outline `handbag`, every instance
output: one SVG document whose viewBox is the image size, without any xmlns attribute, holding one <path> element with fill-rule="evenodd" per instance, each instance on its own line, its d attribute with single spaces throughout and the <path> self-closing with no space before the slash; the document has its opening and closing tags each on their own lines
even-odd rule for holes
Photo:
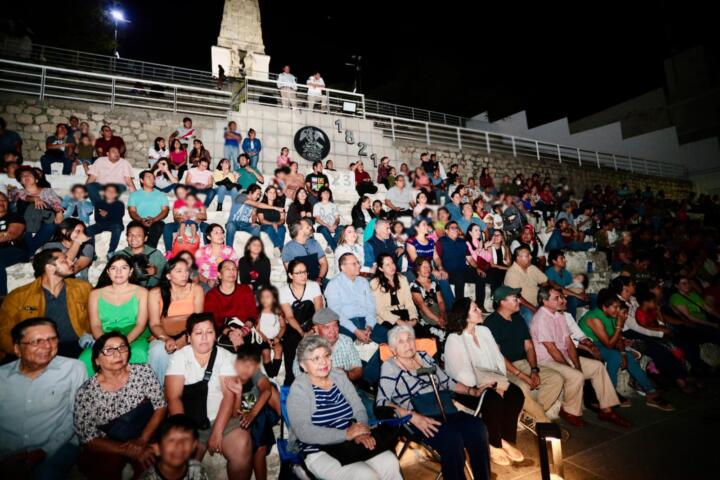
<svg viewBox="0 0 720 480">
<path fill-rule="evenodd" d="M 327 445 L 322 445 L 318 447 L 339 462 L 343 466 L 353 463 L 366 461 L 385 451 L 394 449 L 397 443 L 398 430 L 388 425 L 379 425 L 371 431 L 371 435 L 375 440 L 376 444 L 374 450 L 367 449 L 364 445 L 351 441 L 345 441 L 339 444 Z"/>
<path fill-rule="evenodd" d="M 131 410 L 104 425 L 100 425 L 98 428 L 105 433 L 108 439 L 119 442 L 125 442 L 139 437 L 143 431 L 155 411 L 150 400 L 146 397 L 141 403 Z"/>
<path fill-rule="evenodd" d="M 207 416 L 207 407 L 208 387 L 217 354 L 217 347 L 214 346 L 202 380 L 193 384 L 184 386 L 181 398 L 184 409 L 184 413 L 194 421 L 199 430 L 207 430 L 210 426 L 210 422 Z"/>
<path fill-rule="evenodd" d="M 472 366 L 475 374 L 477 387 L 484 385 L 495 385 L 493 388 L 500 391 L 506 391 L 509 387 L 509 382 L 506 376 L 501 373 L 500 372 L 484 368 Z M 460 338 L 464 347 L 468 358 L 468 362 L 472 363 L 469 349 L 464 339 Z"/>
<path fill-rule="evenodd" d="M 411 400 L 412 405 L 414 410 L 424 416 L 435 418 L 442 418 L 443 414 L 438 403 L 434 391 L 414 396 Z M 452 392 L 445 390 L 439 392 L 440 399 L 446 416 L 455 413 L 458 411 L 452 400 Z"/>
</svg>

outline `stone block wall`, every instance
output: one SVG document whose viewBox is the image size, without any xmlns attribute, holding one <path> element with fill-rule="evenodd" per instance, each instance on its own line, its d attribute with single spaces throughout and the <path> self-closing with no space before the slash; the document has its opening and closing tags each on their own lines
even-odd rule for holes
<svg viewBox="0 0 720 480">
<path fill-rule="evenodd" d="M 9 129 L 17 132 L 23 138 L 23 154 L 26 161 L 38 161 L 45 150 L 45 139 L 54 133 L 57 123 L 67 123 L 70 116 L 75 115 L 81 121 L 87 121 L 94 136 L 98 138 L 101 126 L 106 124 L 112 127 L 116 135 L 123 137 L 127 148 L 126 158 L 135 166 L 140 167 L 147 166 L 147 150 L 158 136 L 166 138 L 182 124 L 182 118 L 187 115 L 155 110 L 145 110 L 137 108 L 118 107 L 111 109 L 109 105 L 53 99 L 41 103 L 37 98 L 2 94 L 0 98 L 0 116 L 6 120 Z M 214 118 L 199 116 L 193 116 L 194 126 L 200 129 L 200 138 L 212 136 L 215 125 Z M 222 155 L 222 151 L 212 154 L 218 156 Z"/>
</svg>

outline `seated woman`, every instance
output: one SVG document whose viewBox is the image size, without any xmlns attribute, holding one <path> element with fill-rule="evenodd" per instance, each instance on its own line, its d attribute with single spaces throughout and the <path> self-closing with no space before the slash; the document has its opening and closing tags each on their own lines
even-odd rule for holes
<svg viewBox="0 0 720 480">
<path fill-rule="evenodd" d="M 371 201 L 369 197 L 362 194 L 351 210 L 352 226 L 357 230 L 359 230 L 359 234 L 362 235 L 362 233 L 374 216 L 371 206 Z"/>
<path fill-rule="evenodd" d="M 186 319 L 193 313 L 199 313 L 203 311 L 204 299 L 204 292 L 199 285 L 191 283 L 189 279 L 190 268 L 186 260 L 176 256 L 166 264 L 160 280 L 159 286 L 151 290 L 148 295 L 148 306 L 149 326 L 154 338 L 151 342 L 149 348 L 148 361 L 162 385 L 164 383 L 165 373 L 170 355 L 187 344 L 186 329 Z"/>
<path fill-rule="evenodd" d="M 448 316 L 446 328 L 449 333 L 445 345 L 445 366 L 450 377 L 466 385 L 486 390 L 481 409 L 482 417 L 488 431 L 490 447 L 490 457 L 493 463 L 506 466 L 513 462 L 522 462 L 525 456 L 515 446 L 517 434 L 517 422 L 524 403 L 524 395 L 521 389 L 507 380 L 504 359 L 489 329 L 483 326 L 483 313 L 470 298 L 462 298 L 457 301 Z M 458 401 L 474 411 L 478 404 L 478 397 L 459 395 Z"/>
<path fill-rule="evenodd" d="M 126 464 L 131 463 L 136 478 L 154 463 L 155 457 L 151 444 L 155 431 L 166 414 L 167 408 L 162 389 L 150 367 L 145 364 L 128 364 L 132 348 L 127 338 L 122 333 L 112 331 L 101 335 L 93 345 L 91 358 L 94 375 L 79 388 L 74 402 L 74 425 L 82 446 L 81 454 L 78 462 L 81 472 L 92 480 L 119 479 Z"/>
<path fill-rule="evenodd" d="M 149 332 L 147 328 L 147 315 L 148 291 L 144 288 L 139 286 L 134 271 L 129 263 L 128 258 L 122 255 L 116 255 L 109 260 L 99 279 L 95 289 L 90 293 L 88 310 L 91 332 L 95 340 L 99 339 L 103 334 L 112 331 L 117 331 L 125 335 L 132 348 L 129 363 L 146 363 L 148 359 L 148 345 Z M 93 374 L 92 352 L 90 348 L 86 348 L 78 358 L 86 364 L 89 375 Z"/>
<path fill-rule="evenodd" d="M 95 251 L 92 240 L 86 233 L 86 224 L 77 218 L 66 218 L 57 226 L 55 235 L 51 241 L 45 244 L 41 249 L 59 249 L 66 254 L 68 259 L 72 264 L 74 273 L 76 278 L 87 280 L 90 266 L 94 257 Z"/>
<path fill-rule="evenodd" d="M 213 173 L 213 180 L 217 190 L 217 211 L 222 211 L 225 196 L 229 194 L 231 201 L 231 205 L 241 188 L 237 183 L 239 176 L 237 173 L 232 170 L 231 160 L 223 157 L 218 164 L 216 169 Z"/>
<path fill-rule="evenodd" d="M 373 194 L 377 193 L 378 188 L 373 183 L 369 173 L 364 170 L 364 166 L 362 162 L 357 162 L 353 168 L 354 172 L 355 182 L 356 186 L 356 190 L 361 197 L 366 194 Z"/>
<path fill-rule="evenodd" d="M 9 192 L 9 201 L 15 204 L 17 214 L 24 218 L 26 226 L 25 239 L 28 254 L 32 256 L 39 248 L 49 240 L 55 231 L 56 227 L 64 218 L 64 212 L 62 206 L 62 200 L 52 188 L 42 186 L 44 178 L 41 170 L 26 166 L 22 166 L 16 169 L 16 179 L 22 185 L 22 189 L 16 189 Z"/>
<path fill-rule="evenodd" d="M 424 326 L 437 328 L 432 329 L 444 339 L 444 334 L 437 329 L 444 329 L 446 321 L 446 311 L 444 299 L 436 284 L 431 277 L 432 266 L 430 258 L 425 257 L 418 257 L 415 262 L 413 267 L 416 278 L 410 285 L 410 289 L 413 301 L 419 312 L 421 321 Z"/>
<path fill-rule="evenodd" d="M 174 172 L 168 159 L 166 158 L 159 158 L 156 163 L 152 166 L 151 171 L 155 177 L 155 188 L 163 192 L 168 193 L 172 191 L 178 183 L 178 179 Z"/>
<path fill-rule="evenodd" d="M 7 267 L 17 264 L 26 260 L 27 256 L 24 243 L 25 222 L 22 217 L 10 211 L 8 198 L 5 194 L 0 192 L 0 297 L 7 296 Z"/>
<path fill-rule="evenodd" d="M 357 231 L 353 225 L 348 225 L 343 230 L 340 236 L 337 249 L 335 251 L 336 271 L 340 273 L 339 260 L 345 253 L 352 253 L 357 259 L 360 265 L 364 265 L 364 249 L 360 242 Z"/>
<path fill-rule="evenodd" d="M 326 187 L 319 189 L 318 196 L 319 201 L 313 207 L 313 214 L 317 227 L 317 232 L 321 234 L 327 242 L 326 253 L 332 253 L 337 247 L 337 242 L 344 227 L 340 222 L 339 210 L 333 200 L 332 191 Z"/>
<path fill-rule="evenodd" d="M 218 284 L 208 292 L 205 298 L 205 311 L 213 314 L 218 333 L 228 334 L 222 330 L 227 318 L 237 318 L 245 326 L 244 335 L 249 334 L 258 317 L 254 292 L 249 284 L 237 284 L 238 268 L 233 260 L 224 260 L 219 266 Z"/>
<path fill-rule="evenodd" d="M 376 411 L 380 417 L 384 414 L 382 407 L 390 407 L 398 417 L 411 415 L 410 424 L 415 433 L 424 437 L 424 442 L 440 453 L 442 476 L 446 479 L 466 479 L 464 470 L 466 451 L 469 457 L 472 474 L 475 480 L 491 479 L 488 455 L 488 434 L 482 419 L 456 410 L 450 401 L 442 401 L 447 420 L 443 420 L 429 377 L 420 370 L 434 367 L 437 377 L 437 385 L 443 399 L 452 392 L 477 397 L 483 392 L 480 388 L 468 386 L 453 380 L 425 353 L 416 351 L 414 330 L 409 326 L 399 325 L 389 331 L 388 342 L 394 357 L 384 362 L 381 368 L 381 377 L 376 400 Z"/>
<path fill-rule="evenodd" d="M 282 207 L 282 212 L 275 209 L 269 209 L 259 208 L 257 211 L 257 217 L 261 232 L 265 232 L 272 242 L 274 247 L 281 251 L 285 242 L 285 238 L 287 230 L 285 226 L 285 220 L 284 201 L 279 199 L 277 190 L 274 186 L 270 186 L 265 189 L 264 195 L 261 201 L 262 203 L 276 207 Z"/>
<path fill-rule="evenodd" d="M 627 307 L 609 288 L 599 291 L 598 298 L 598 308 L 588 311 L 578 322 L 581 329 L 593 342 L 598 348 L 601 358 L 606 364 L 606 368 L 613 385 L 617 387 L 618 372 L 621 368 L 627 370 L 631 377 L 635 380 L 645 393 L 645 401 L 646 405 L 665 411 L 673 411 L 674 407 L 662 398 L 631 352 L 627 352 L 625 341 L 621 334 L 627 317 Z M 619 396 L 624 405 L 630 401 Z M 624 306 L 624 314 L 621 315 L 620 306 Z"/>
<path fill-rule="evenodd" d="M 294 380 L 287 402 L 288 415 L 293 435 L 299 443 L 298 447 L 305 458 L 305 465 L 314 476 L 321 480 L 350 479 L 402 479 L 399 463 L 392 449 L 392 442 L 378 442 L 367 423 L 368 419 L 365 408 L 353 385 L 344 373 L 332 368 L 332 352 L 328 341 L 314 334 L 303 338 L 297 349 L 298 360 L 306 373 L 302 373 Z"/>
<path fill-rule="evenodd" d="M 201 461 L 206 451 L 213 455 L 220 452 L 227 460 L 227 477 L 232 480 L 250 478 L 252 466 L 252 442 L 249 432 L 243 429 L 239 417 L 233 417 L 223 422 L 216 422 L 221 403 L 233 395 L 226 386 L 236 377 L 234 355 L 222 348 L 216 346 L 215 328 L 212 313 L 196 313 L 187 318 L 187 332 L 189 344 L 174 353 L 170 358 L 165 380 L 165 392 L 168 403 L 168 414 L 173 415 L 183 413 L 190 416 L 199 427 L 199 437 L 200 445 L 196 453 L 196 459 Z M 202 382 L 207 370 L 211 372 L 209 380 Z M 204 383 L 205 388 L 196 388 Z"/>
<path fill-rule="evenodd" d="M 415 235 L 407 239 L 406 250 L 410 269 L 417 258 L 424 257 L 430 259 L 433 265 L 432 274 L 433 280 L 437 283 L 445 301 L 449 309 L 454 301 L 454 295 L 450 286 L 448 272 L 444 269 L 439 255 L 435 247 L 435 241 L 428 236 L 433 232 L 432 224 L 429 219 L 421 217 L 415 220 Z M 414 275 L 410 270 L 406 274 L 409 280 L 413 280 Z"/>
<path fill-rule="evenodd" d="M 288 226 L 298 222 L 301 218 L 308 218 L 312 220 L 313 214 L 313 206 L 310 204 L 307 191 L 305 188 L 300 188 L 296 193 L 295 199 L 293 200 L 288 209 L 287 220 Z"/>
<path fill-rule="evenodd" d="M 237 264 L 238 259 L 234 249 L 226 245 L 224 228 L 218 224 L 212 224 L 207 227 L 205 234 L 206 244 L 198 249 L 195 255 L 195 259 L 204 291 L 208 291 L 216 284 L 218 275 L 218 267 L 221 262 L 225 260 L 231 260 Z"/>
<path fill-rule="evenodd" d="M 249 284 L 254 291 L 258 291 L 262 286 L 270 285 L 270 281 L 271 263 L 264 251 L 264 245 L 259 237 L 253 236 L 246 243 L 243 257 L 238 261 L 239 279 L 240 283 Z"/>
</svg>

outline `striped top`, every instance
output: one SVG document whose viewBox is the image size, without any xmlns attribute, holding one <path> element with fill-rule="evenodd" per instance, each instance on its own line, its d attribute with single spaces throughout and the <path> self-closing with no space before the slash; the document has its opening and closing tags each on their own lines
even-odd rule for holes
<svg viewBox="0 0 720 480">
<path fill-rule="evenodd" d="M 427 375 L 418 375 L 414 372 L 408 371 L 401 368 L 393 357 L 383 363 L 376 401 L 376 406 L 387 406 L 391 403 L 405 409 L 412 410 L 413 408 L 411 401 L 414 396 L 433 392 L 432 385 Z M 453 391 L 456 384 L 434 361 L 426 352 L 418 351 L 421 367 L 437 367 L 436 374 L 437 384 L 440 391 L 446 390 Z"/>
<path fill-rule="evenodd" d="M 348 429 L 353 419 L 353 411 L 351 406 L 334 382 L 332 386 L 329 390 L 325 390 L 313 385 L 313 390 L 315 398 L 316 409 L 311 418 L 312 423 L 317 426 L 342 430 Z M 301 449 L 304 455 L 321 451 L 316 445 L 303 444 Z"/>
</svg>

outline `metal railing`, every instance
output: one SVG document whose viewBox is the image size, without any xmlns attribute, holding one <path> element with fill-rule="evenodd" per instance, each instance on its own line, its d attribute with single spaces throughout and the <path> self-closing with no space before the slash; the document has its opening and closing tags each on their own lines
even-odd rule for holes
<svg viewBox="0 0 720 480">
<path fill-rule="evenodd" d="M 47 98 L 106 104 L 113 108 L 118 106 L 167 111 L 176 113 L 205 115 L 217 117 L 227 117 L 232 94 L 229 92 L 186 85 L 144 80 L 113 75 L 101 74 L 0 59 L 0 92 L 37 96 L 41 101 Z"/>
<path fill-rule="evenodd" d="M 591 168 L 607 168 L 654 176 L 684 178 L 688 177 L 686 169 L 681 165 L 644 159 L 631 156 L 607 153 L 575 147 L 556 144 L 515 136 L 492 132 L 398 118 L 393 116 L 366 113 L 366 118 L 373 121 L 375 127 L 381 130 L 384 136 L 395 141 L 405 141 L 418 142 L 431 146 L 435 145 L 463 149 L 467 149 L 518 156 Z"/>
<path fill-rule="evenodd" d="M 117 58 L 113 56 L 64 49 L 45 45 L 24 43 L 12 38 L 6 38 L 0 45 L 0 56 L 7 59 L 50 66 L 124 76 L 145 80 L 165 81 L 171 83 L 184 83 L 203 87 L 211 87 L 215 85 L 216 81 L 212 76 L 211 72 L 122 58 Z"/>
<path fill-rule="evenodd" d="M 289 89 L 282 91 L 278 88 L 276 79 L 262 79 L 250 77 L 246 77 L 240 94 L 244 102 L 281 107 L 291 107 L 306 110 L 312 109 L 316 111 L 338 115 L 352 116 L 363 118 L 365 111 L 365 100 L 364 95 L 346 91 L 324 88 L 319 96 L 308 95 L 308 89 L 307 85 L 298 84 L 295 91 Z"/>
<path fill-rule="evenodd" d="M 455 115 L 389 103 L 370 99 L 365 100 L 366 113 L 371 114 L 384 115 L 439 124 L 461 127 L 465 127 L 467 119 L 463 117 Z"/>
</svg>

